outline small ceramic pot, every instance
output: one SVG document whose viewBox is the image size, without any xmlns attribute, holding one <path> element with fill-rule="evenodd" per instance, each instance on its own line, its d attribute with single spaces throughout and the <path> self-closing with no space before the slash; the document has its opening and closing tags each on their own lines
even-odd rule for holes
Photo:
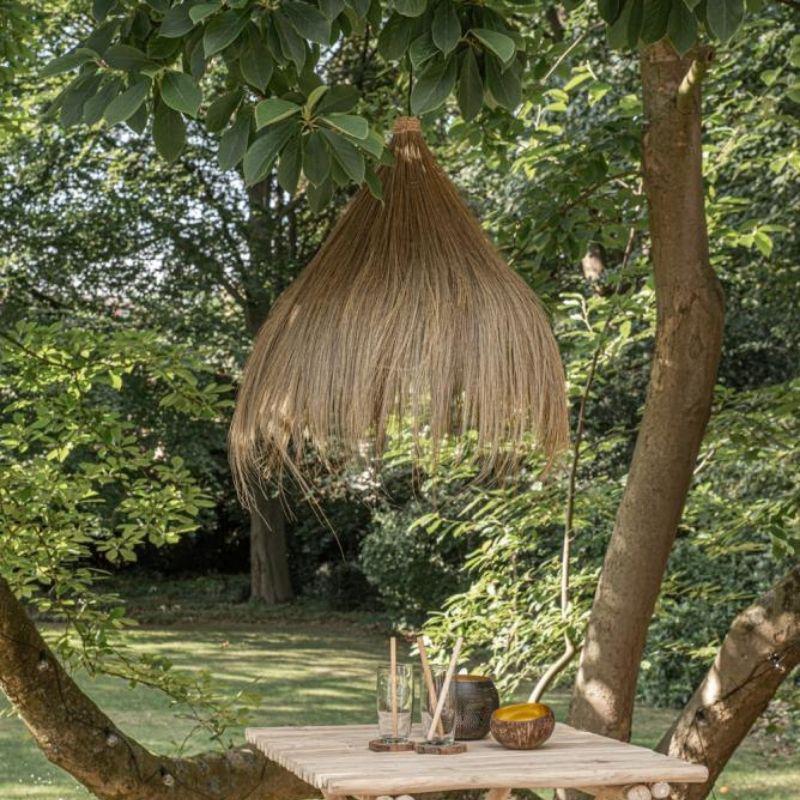
<svg viewBox="0 0 800 800">
<path fill-rule="evenodd" d="M 493 713 L 490 724 L 492 735 L 501 745 L 509 749 L 524 750 L 529 750 L 537 748 L 547 741 L 554 731 L 555 721 L 552 709 L 544 704 L 536 703 L 520 703 L 503 707 Z"/>
<path fill-rule="evenodd" d="M 478 675 L 456 675 L 454 678 L 456 706 L 455 739 L 460 740 L 475 740 L 484 738 L 489 732 L 492 714 L 499 706 L 499 695 L 491 678 Z"/>
</svg>

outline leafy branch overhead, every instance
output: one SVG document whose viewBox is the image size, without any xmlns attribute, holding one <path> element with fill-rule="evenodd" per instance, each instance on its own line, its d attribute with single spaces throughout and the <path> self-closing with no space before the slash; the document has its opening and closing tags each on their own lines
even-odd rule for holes
<svg viewBox="0 0 800 800">
<path fill-rule="evenodd" d="M 47 115 L 66 125 L 124 124 L 139 134 L 149 126 L 158 152 L 169 162 L 179 157 L 187 144 L 187 120 L 200 119 L 209 131 L 220 134 L 218 158 L 222 169 L 241 169 L 248 185 L 264 179 L 277 163 L 277 179 L 284 190 L 293 194 L 304 178 L 312 208 L 324 207 L 336 186 L 366 182 L 377 197 L 381 191 L 375 168 L 389 159 L 382 135 L 356 112 L 360 93 L 351 85 L 327 85 L 326 57 L 342 48 L 347 40 L 377 34 L 377 52 L 383 60 L 411 74 L 410 111 L 419 115 L 438 110 L 454 93 L 462 116 L 470 121 L 485 107 L 514 110 L 522 101 L 522 76 L 534 47 L 517 30 L 512 18 L 522 10 L 537 11 L 534 3 L 488 5 L 450 0 L 293 0 L 217 0 L 213 2 L 156 0 L 93 0 L 94 28 L 77 47 L 47 64 L 43 74 L 77 73 L 48 108 Z M 606 24 L 610 47 L 634 47 L 668 37 L 680 53 L 688 52 L 702 31 L 723 41 L 730 38 L 744 19 L 743 0 L 598 0 L 598 11 Z M 406 100 L 397 95 L 398 111 Z"/>
</svg>

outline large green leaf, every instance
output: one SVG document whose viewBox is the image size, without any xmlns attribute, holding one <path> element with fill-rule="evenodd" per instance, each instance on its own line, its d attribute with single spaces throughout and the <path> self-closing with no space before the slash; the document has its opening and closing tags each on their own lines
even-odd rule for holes
<svg viewBox="0 0 800 800">
<path fill-rule="evenodd" d="M 331 22 L 345 9 L 345 4 L 344 0 L 320 0 L 320 9 Z M 366 8 L 364 12 L 366 14 Z"/>
<path fill-rule="evenodd" d="M 91 61 L 98 58 L 98 54 L 89 48 L 79 48 L 74 51 L 51 60 L 41 71 L 41 76 L 50 76 L 73 70 L 87 62 Z"/>
<path fill-rule="evenodd" d="M 307 194 L 311 210 L 315 213 L 321 212 L 331 201 L 333 192 L 333 185 L 331 180 L 327 179 L 318 186 L 310 185 Z"/>
<path fill-rule="evenodd" d="M 270 128 L 252 143 L 245 154 L 243 162 L 243 169 L 245 181 L 248 186 L 254 185 L 265 178 L 271 169 L 280 151 L 292 135 L 298 131 L 298 125 L 292 120 L 287 120 L 282 123 Z"/>
<path fill-rule="evenodd" d="M 231 9 L 211 19 L 205 30 L 203 38 L 203 49 L 207 58 L 223 50 L 235 41 L 248 23 L 248 16 Z"/>
<path fill-rule="evenodd" d="M 309 181 L 316 186 L 320 185 L 329 177 L 331 166 L 331 154 L 321 131 L 314 131 L 304 140 L 303 169 Z"/>
<path fill-rule="evenodd" d="M 162 102 L 157 102 L 155 107 L 153 127 L 153 137 L 157 151 L 166 161 L 173 162 L 179 157 L 185 146 L 186 138 L 185 124 L 182 115 Z"/>
<path fill-rule="evenodd" d="M 482 45 L 499 58 L 502 63 L 506 64 L 514 57 L 516 50 L 516 46 L 514 41 L 511 37 L 499 32 L 485 28 L 473 28 L 470 32 Z"/>
<path fill-rule="evenodd" d="M 441 51 L 434 43 L 430 33 L 426 32 L 413 40 L 408 50 L 408 55 L 414 70 L 418 71 L 435 56 Z"/>
<path fill-rule="evenodd" d="M 331 113 L 321 117 L 322 121 L 339 131 L 353 138 L 360 140 L 368 139 L 369 131 L 369 126 L 366 120 L 360 116 L 347 114 L 335 113 Z"/>
<path fill-rule="evenodd" d="M 613 49 L 622 49 L 628 47 L 635 47 L 638 41 L 642 25 L 643 13 L 643 0 L 625 0 L 624 5 L 617 19 L 607 30 L 607 38 L 609 46 Z"/>
<path fill-rule="evenodd" d="M 668 23 L 668 35 L 674 47 L 681 56 L 687 53 L 695 43 L 697 39 L 697 21 L 694 14 L 682 0 L 673 0 Z"/>
<path fill-rule="evenodd" d="M 598 0 L 598 8 L 601 18 L 607 23 L 613 23 L 619 14 L 621 6 L 621 0 Z"/>
<path fill-rule="evenodd" d="M 516 108 L 521 101 L 521 84 L 518 72 L 514 67 L 504 70 L 498 59 L 490 56 L 486 61 L 486 84 L 489 91 L 496 102 L 510 111 Z"/>
<path fill-rule="evenodd" d="M 127 120 L 142 106 L 150 91 L 150 79 L 141 78 L 125 91 L 117 96 L 109 103 L 104 112 L 104 117 L 109 126 Z"/>
<path fill-rule="evenodd" d="M 272 55 L 255 28 L 252 24 L 248 30 L 247 39 L 240 56 L 239 63 L 242 74 L 247 83 L 264 92 L 272 76 L 274 67 Z"/>
<path fill-rule="evenodd" d="M 255 111 L 256 130 L 277 123 L 299 113 L 302 109 L 300 105 L 280 98 L 268 98 L 257 105 Z"/>
<path fill-rule="evenodd" d="M 394 0 L 394 9 L 400 14 L 407 17 L 417 17 L 421 15 L 425 12 L 427 5 L 427 0 Z"/>
<path fill-rule="evenodd" d="M 221 169 L 226 170 L 234 168 L 242 159 L 247 149 L 250 131 L 250 110 L 244 107 L 238 114 L 233 124 L 222 134 L 218 154 L 218 162 Z"/>
<path fill-rule="evenodd" d="M 281 8 L 293 27 L 302 38 L 321 44 L 329 44 L 331 35 L 331 24 L 329 19 L 315 6 L 295 0 L 289 0 L 282 3 Z"/>
<path fill-rule="evenodd" d="M 281 50 L 286 58 L 290 60 L 294 63 L 298 73 L 302 71 L 305 64 L 306 56 L 306 42 L 296 31 L 287 17 L 281 11 L 275 11 L 272 16 L 280 44 Z"/>
<path fill-rule="evenodd" d="M 360 96 L 358 91 L 354 86 L 342 84 L 331 87 L 318 102 L 316 108 L 317 114 L 324 114 L 334 112 L 347 112 L 354 108 L 358 101 Z"/>
<path fill-rule="evenodd" d="M 455 6 L 451 0 L 441 0 L 435 11 L 431 31 L 431 37 L 437 48 L 447 55 L 455 49 L 461 37 L 461 26 Z"/>
<path fill-rule="evenodd" d="M 289 140 L 281 153 L 277 174 L 277 179 L 279 184 L 288 194 L 293 195 L 297 188 L 302 167 L 302 142 L 300 136 L 295 136 Z"/>
<path fill-rule="evenodd" d="M 62 125 L 66 127 L 77 124 L 82 121 L 84 105 L 97 93 L 101 83 L 101 75 L 97 73 L 77 75 L 71 83 L 62 98 L 59 118 Z"/>
<path fill-rule="evenodd" d="M 167 11 L 158 31 L 160 36 L 168 38 L 177 38 L 182 36 L 192 30 L 195 24 L 191 18 L 189 13 L 193 3 L 191 2 L 183 2 L 171 8 Z"/>
<path fill-rule="evenodd" d="M 671 9 L 671 0 L 644 0 L 643 5 L 643 20 L 640 35 L 641 40 L 646 44 L 657 42 L 665 36 L 667 32 L 667 27 Z"/>
<path fill-rule="evenodd" d="M 401 59 L 407 51 L 416 27 L 416 20 L 394 13 L 383 27 L 378 38 L 378 50 L 385 59 L 392 61 Z"/>
<path fill-rule="evenodd" d="M 323 134 L 331 146 L 334 158 L 349 178 L 357 184 L 361 184 L 364 179 L 365 166 L 364 157 L 353 144 L 340 134 L 327 130 L 322 130 Z"/>
<path fill-rule="evenodd" d="M 452 91 L 456 81 L 457 71 L 456 59 L 452 57 L 446 60 L 439 59 L 431 63 L 422 73 L 413 85 L 411 96 L 411 112 L 419 115 L 440 107 L 447 99 Z"/>
<path fill-rule="evenodd" d="M 710 30 L 720 41 L 725 42 L 729 40 L 738 29 L 744 19 L 744 0 L 707 0 L 706 9 L 706 16 Z"/>
<path fill-rule="evenodd" d="M 103 57 L 104 61 L 112 68 L 127 71 L 139 71 L 148 67 L 154 66 L 154 63 L 148 58 L 146 54 L 137 48 L 124 44 L 114 44 L 107 49 Z"/>
<path fill-rule="evenodd" d="M 477 60 L 472 48 L 468 47 L 465 52 L 461 65 L 457 95 L 458 102 L 461 113 L 465 120 L 471 120 L 478 114 L 483 104 L 483 85 Z"/>
<path fill-rule="evenodd" d="M 241 91 L 237 90 L 233 90 L 223 94 L 212 102 L 206 113 L 206 127 L 211 132 L 217 132 L 224 128 L 240 101 L 242 96 Z"/>
<path fill-rule="evenodd" d="M 196 24 L 200 22 L 213 13 L 219 10 L 221 6 L 221 2 L 205 2 L 193 6 L 189 11 L 189 15 L 192 21 Z"/>
<path fill-rule="evenodd" d="M 90 125 L 97 123 L 103 117 L 106 107 L 123 91 L 124 85 L 122 80 L 119 76 L 113 75 L 106 75 L 103 80 L 99 89 L 95 95 L 87 100 L 83 108 L 83 122 Z"/>
<path fill-rule="evenodd" d="M 196 117 L 202 100 L 202 93 L 199 87 L 192 77 L 182 72 L 168 71 L 163 78 L 161 89 L 162 100 L 173 109 Z"/>
</svg>

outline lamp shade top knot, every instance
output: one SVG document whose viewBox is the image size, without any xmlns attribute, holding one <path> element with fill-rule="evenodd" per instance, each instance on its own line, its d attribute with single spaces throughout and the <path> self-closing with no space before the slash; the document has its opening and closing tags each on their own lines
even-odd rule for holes
<svg viewBox="0 0 800 800">
<path fill-rule="evenodd" d="M 253 482 L 289 472 L 301 480 L 309 453 L 330 468 L 367 455 L 377 457 L 383 452 L 391 425 L 406 425 L 418 452 L 436 455 L 443 442 L 458 436 L 470 445 L 464 449 L 488 472 L 507 472 L 535 447 L 550 459 L 569 440 L 564 374 L 556 342 L 540 302 L 521 277 L 505 263 L 424 142 L 417 118 L 399 117 L 391 146 L 396 161 L 379 169 L 384 201 L 375 199 L 365 186 L 359 190 L 314 258 L 276 302 L 258 334 L 244 371 L 229 438 L 231 463 L 239 491 L 247 502 Z"/>
</svg>

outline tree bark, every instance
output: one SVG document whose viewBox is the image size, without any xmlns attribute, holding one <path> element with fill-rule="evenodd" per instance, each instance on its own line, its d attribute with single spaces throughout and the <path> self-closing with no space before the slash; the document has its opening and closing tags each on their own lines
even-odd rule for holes
<svg viewBox="0 0 800 800">
<path fill-rule="evenodd" d="M 48 760 L 68 772 L 101 800 L 253 800 L 297 800 L 318 795 L 315 789 L 264 757 L 257 749 L 248 746 L 186 758 L 168 758 L 155 755 L 119 730 L 64 670 L 38 632 L 5 580 L 0 577 L 0 686 L 12 703 Z"/>
<path fill-rule="evenodd" d="M 800 662 L 800 566 L 797 566 L 768 592 L 735 619 L 708 673 L 658 746 L 659 751 L 687 760 L 705 764 L 709 770 L 709 780 L 704 784 L 682 785 L 673 789 L 671 800 L 703 800 L 710 792 L 721 771 L 783 682 Z"/>
<path fill-rule="evenodd" d="M 287 554 L 284 512 L 279 498 L 269 498 L 259 491 L 255 498 L 256 506 L 251 512 L 250 547 L 251 598 L 256 599 L 271 605 L 292 600 L 294 595 L 291 583 Z"/>
<path fill-rule="evenodd" d="M 578 727 L 622 740 L 629 739 L 636 683 L 647 632 L 692 477 L 698 451 L 709 416 L 721 348 L 724 313 L 722 291 L 709 262 L 701 162 L 701 126 L 699 85 L 689 87 L 691 98 L 685 111 L 678 110 L 677 91 L 692 61 L 681 57 L 663 41 L 644 50 L 641 61 L 646 128 L 643 140 L 643 177 L 648 204 L 657 312 L 655 346 L 645 407 L 627 481 L 594 599 L 571 704 L 570 722 Z"/>
</svg>

